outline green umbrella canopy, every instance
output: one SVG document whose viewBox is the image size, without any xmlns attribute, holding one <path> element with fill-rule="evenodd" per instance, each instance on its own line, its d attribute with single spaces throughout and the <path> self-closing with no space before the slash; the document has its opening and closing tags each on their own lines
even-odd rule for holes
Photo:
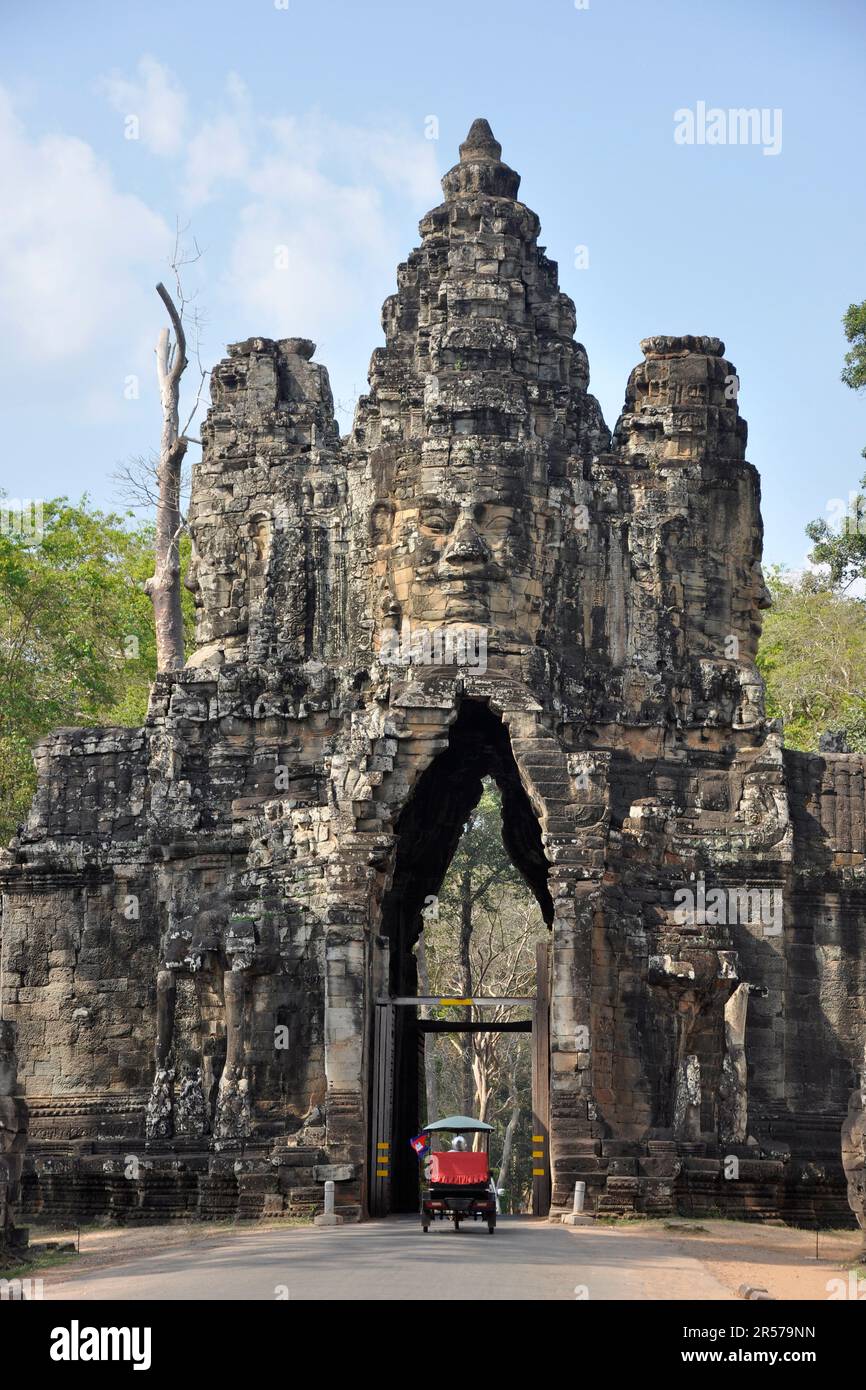
<svg viewBox="0 0 866 1390">
<path fill-rule="evenodd" d="M 493 1126 L 473 1118 L 462 1115 L 454 1115 L 434 1122 L 425 1126 L 421 1132 L 453 1131 L 458 1132 L 472 1132 L 493 1131 Z"/>
</svg>

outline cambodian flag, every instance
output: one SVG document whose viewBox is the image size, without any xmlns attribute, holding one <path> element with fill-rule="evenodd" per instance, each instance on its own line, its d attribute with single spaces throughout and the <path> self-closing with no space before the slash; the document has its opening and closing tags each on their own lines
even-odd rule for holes
<svg viewBox="0 0 866 1390">
<path fill-rule="evenodd" d="M 428 1146 L 428 1140 L 422 1133 L 409 1140 L 411 1146 L 420 1159 L 426 1154 Z"/>
</svg>

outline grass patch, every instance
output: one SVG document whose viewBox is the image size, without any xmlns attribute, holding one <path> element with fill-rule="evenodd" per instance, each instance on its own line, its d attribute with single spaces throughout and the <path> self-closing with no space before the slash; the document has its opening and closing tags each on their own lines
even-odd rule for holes
<svg viewBox="0 0 866 1390">
<path fill-rule="evenodd" d="M 43 1270 L 62 1267 L 79 1259 L 77 1252 L 46 1251 L 48 1252 L 36 1252 L 28 1258 L 26 1262 L 21 1262 L 11 1265 L 0 1264 L 0 1278 L 9 1279 L 24 1279 L 33 1277 Z"/>
<path fill-rule="evenodd" d="M 641 1213 L 626 1213 L 622 1215 L 606 1213 L 596 1215 L 595 1220 L 597 1224 L 615 1226 L 642 1224 L 648 1225 L 657 1218 L 649 1217 Z"/>
</svg>

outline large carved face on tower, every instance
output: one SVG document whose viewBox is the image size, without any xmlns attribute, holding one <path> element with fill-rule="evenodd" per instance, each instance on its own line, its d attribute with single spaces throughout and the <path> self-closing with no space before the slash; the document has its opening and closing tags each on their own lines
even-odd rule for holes
<svg viewBox="0 0 866 1390">
<path fill-rule="evenodd" d="M 200 522 L 195 525 L 192 554 L 184 584 L 192 592 L 197 610 L 197 640 L 199 644 L 241 637 L 248 631 L 250 613 L 263 591 L 271 541 L 271 520 L 262 512 L 252 511 L 237 528 L 224 523 Z"/>
<path fill-rule="evenodd" d="M 406 621 L 425 628 L 464 624 L 488 627 L 491 639 L 533 642 L 540 619 L 545 537 L 549 526 L 546 499 L 532 496 L 525 476 L 512 469 L 420 469 L 416 488 L 395 487 L 393 497 L 380 499 L 372 511 L 372 537 L 380 586 L 380 620 L 387 628 Z"/>
<path fill-rule="evenodd" d="M 197 610 L 198 641 L 204 641 L 236 633 L 239 629 L 240 591 L 240 562 L 236 532 L 215 524 L 199 524 L 194 534 L 192 554 L 185 579 L 185 586 L 192 592 Z"/>
</svg>

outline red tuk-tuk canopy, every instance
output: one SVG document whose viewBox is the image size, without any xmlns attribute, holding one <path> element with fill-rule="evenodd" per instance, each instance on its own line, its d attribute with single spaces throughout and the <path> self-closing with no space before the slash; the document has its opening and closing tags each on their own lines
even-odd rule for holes
<svg viewBox="0 0 866 1390">
<path fill-rule="evenodd" d="M 430 1154 L 430 1184 L 441 1183 L 456 1185 L 475 1185 L 489 1182 L 489 1168 L 488 1155 L 482 1152 L 458 1151 L 443 1151 Z"/>
</svg>

